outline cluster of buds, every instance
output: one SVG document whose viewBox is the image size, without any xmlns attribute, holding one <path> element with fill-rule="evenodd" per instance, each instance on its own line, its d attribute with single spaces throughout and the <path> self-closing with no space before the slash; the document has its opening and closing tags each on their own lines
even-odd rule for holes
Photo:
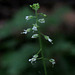
<svg viewBox="0 0 75 75">
<path fill-rule="evenodd" d="M 39 3 L 35 3 L 35 4 L 29 6 L 33 9 L 36 10 L 38 10 L 40 8 Z"/>
</svg>

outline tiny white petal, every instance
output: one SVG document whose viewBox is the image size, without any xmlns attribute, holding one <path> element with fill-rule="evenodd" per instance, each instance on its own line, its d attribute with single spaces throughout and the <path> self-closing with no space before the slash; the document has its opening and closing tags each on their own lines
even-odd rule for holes
<svg viewBox="0 0 75 75">
<path fill-rule="evenodd" d="M 23 29 L 25 30 L 24 31 L 20 33 L 22 34 L 26 34 L 31 31 L 31 28 L 26 29 L 28 30 Z"/>
<path fill-rule="evenodd" d="M 27 34 L 27 30 L 26 32 L 21 32 L 21 34 Z"/>
<path fill-rule="evenodd" d="M 33 58 L 28 60 L 32 63 L 36 61 L 36 58 Z"/>
<path fill-rule="evenodd" d="M 48 41 L 51 42 L 52 42 L 52 39 L 49 38 Z"/>
<path fill-rule="evenodd" d="M 29 59 L 30 62 L 32 59 Z"/>
<path fill-rule="evenodd" d="M 28 17 L 27 15 L 25 19 L 28 20 L 29 15 Z"/>
<path fill-rule="evenodd" d="M 52 62 L 53 66 L 55 63 L 56 62 Z"/>
<path fill-rule="evenodd" d="M 24 29 L 24 32 L 21 32 L 21 34 L 27 34 L 27 30 Z"/>
<path fill-rule="evenodd" d="M 25 34 L 27 34 L 27 32 L 22 32 Z"/>
<path fill-rule="evenodd" d="M 50 37 L 45 35 L 44 38 L 53 44 L 52 39 L 48 38 Z"/>
</svg>

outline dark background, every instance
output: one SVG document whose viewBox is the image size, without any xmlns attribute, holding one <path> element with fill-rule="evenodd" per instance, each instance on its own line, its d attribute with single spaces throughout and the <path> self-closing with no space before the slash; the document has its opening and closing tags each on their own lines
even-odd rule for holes
<svg viewBox="0 0 75 75">
<path fill-rule="evenodd" d="M 56 63 L 53 69 L 52 66 L 50 62 L 48 61 L 46 61 L 46 63 L 48 75 L 75 75 L 75 1 L 73 0 L 0 0 L 0 75 L 44 75 L 43 67 L 42 62 L 41 60 L 36 61 L 36 63 L 31 64 L 28 60 L 30 57 L 31 59 L 33 55 L 36 54 L 39 49 L 39 44 L 38 39 L 31 39 L 32 32 L 26 35 L 21 35 L 20 33 L 24 30 L 22 29 L 27 29 L 28 27 L 32 27 L 31 25 L 33 24 L 35 20 L 33 19 L 29 21 L 26 22 L 25 17 L 27 15 L 35 15 L 34 12 L 29 6 L 30 5 L 34 3 L 39 3 L 40 5 L 40 9 L 37 11 L 40 12 L 47 14 L 47 17 L 45 18 L 46 22 L 45 24 L 40 24 L 41 28 L 41 32 L 45 34 L 50 36 L 50 37 L 53 41 L 54 44 L 52 45 L 47 41 L 44 38 L 42 39 L 44 52 L 45 57 L 50 58 L 54 58 L 56 62 Z"/>
</svg>

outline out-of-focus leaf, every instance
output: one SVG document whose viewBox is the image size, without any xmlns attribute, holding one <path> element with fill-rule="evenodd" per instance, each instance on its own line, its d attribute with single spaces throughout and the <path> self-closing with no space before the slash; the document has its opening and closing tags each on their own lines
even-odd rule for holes
<svg viewBox="0 0 75 75">
<path fill-rule="evenodd" d="M 0 38 L 4 38 L 14 33 L 19 31 L 20 30 L 24 27 L 25 27 L 26 29 L 27 25 L 31 25 L 29 24 L 33 22 L 31 21 L 32 22 L 27 22 L 26 24 L 25 16 L 27 15 L 31 15 L 32 14 L 33 15 L 32 11 L 31 11 L 27 8 L 23 8 L 19 10 L 14 16 L 12 20 L 7 22 L 1 30 L 0 28 Z"/>
<path fill-rule="evenodd" d="M 62 16 L 66 13 L 70 11 L 71 11 L 69 7 L 67 6 L 63 6 L 55 10 L 55 12 L 50 15 L 46 18 L 46 25 L 51 25 L 54 26 L 52 25 L 57 26 L 62 22 Z"/>
<path fill-rule="evenodd" d="M 19 49 L 19 51 L 14 52 L 6 54 L 3 58 L 3 62 L 2 63 L 3 67 L 8 67 L 8 75 L 19 75 L 22 71 L 28 67 L 29 67 L 29 60 L 28 62 L 29 56 L 30 56 L 34 54 L 35 54 L 38 49 L 38 46 L 33 44 L 28 44 L 24 46 L 23 45 L 21 49 Z"/>
</svg>

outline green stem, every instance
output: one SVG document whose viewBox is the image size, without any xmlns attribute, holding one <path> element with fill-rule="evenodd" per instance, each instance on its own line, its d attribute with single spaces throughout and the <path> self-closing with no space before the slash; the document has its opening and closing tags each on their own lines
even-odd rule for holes
<svg viewBox="0 0 75 75">
<path fill-rule="evenodd" d="M 42 49 L 41 49 L 36 53 L 39 54 L 40 53 Z"/>
<path fill-rule="evenodd" d="M 41 37 L 39 33 L 39 43 L 40 43 L 40 48 L 41 48 L 41 54 L 43 58 L 42 58 L 42 61 L 43 61 L 43 66 L 44 66 L 45 75 L 47 75 L 46 65 L 44 59 L 43 49 L 42 49 L 42 41 L 41 41 Z M 39 32 L 40 33 L 40 32 Z"/>
<path fill-rule="evenodd" d="M 39 39 L 40 49 L 42 57 L 43 65 L 44 67 L 45 75 L 47 75 L 46 65 L 44 60 L 44 56 L 43 52 L 42 45 L 41 35 L 39 34 L 41 34 L 39 29 L 38 28 Z M 38 22 L 37 10 L 35 10 L 36 18 L 36 25 Z"/>
</svg>

